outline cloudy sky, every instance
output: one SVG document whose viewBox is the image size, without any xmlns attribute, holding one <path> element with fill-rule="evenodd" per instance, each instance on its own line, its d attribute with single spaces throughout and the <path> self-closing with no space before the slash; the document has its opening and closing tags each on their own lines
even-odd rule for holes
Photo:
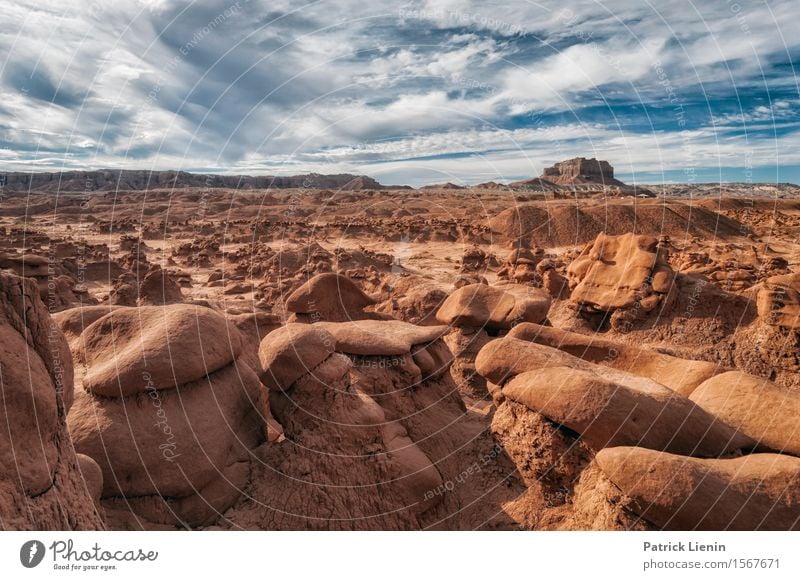
<svg viewBox="0 0 800 580">
<path fill-rule="evenodd" d="M 795 64 L 800 64 L 800 11 L 795 0 L 604 0 L 502 0 L 357 1 L 353 0 L 218 0 L 0 1 L 0 168 L 8 171 L 119 167 L 247 174 L 366 173 L 385 183 L 477 182 L 532 178 L 553 162 L 579 155 L 608 159 L 622 178 L 631 182 L 800 181 L 800 92 Z"/>
</svg>

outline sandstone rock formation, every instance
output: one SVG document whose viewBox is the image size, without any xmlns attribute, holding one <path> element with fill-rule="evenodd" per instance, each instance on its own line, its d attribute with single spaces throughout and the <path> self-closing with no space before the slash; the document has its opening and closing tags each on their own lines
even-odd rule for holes
<svg viewBox="0 0 800 580">
<path fill-rule="evenodd" d="M 112 306 L 127 306 L 134 307 L 138 304 L 139 290 L 138 292 L 139 284 L 136 276 L 133 272 L 126 271 L 113 280 L 107 303 Z"/>
<path fill-rule="evenodd" d="M 509 399 L 498 406 L 492 417 L 491 430 L 493 435 L 511 459 L 528 489 L 505 509 L 525 527 L 543 530 L 579 530 L 592 529 L 615 530 L 640 530 L 657 529 L 652 524 L 640 518 L 631 510 L 630 501 L 602 472 L 594 463 L 594 451 L 573 433 L 553 423 L 542 415 Z"/>
<path fill-rule="evenodd" d="M 300 378 L 313 371 L 334 352 L 335 340 L 331 334 L 316 325 L 290 323 L 271 332 L 263 340 L 259 348 L 259 355 L 261 366 L 261 381 L 271 389 L 289 388 Z"/>
<path fill-rule="evenodd" d="M 262 188 L 334 188 L 346 190 L 373 189 L 382 189 L 383 186 L 370 177 L 346 174 L 334 175 L 313 174 L 289 176 L 256 176 L 212 175 L 196 174 L 180 171 L 108 170 L 100 171 L 68 171 L 53 173 L 33 173 L 13 172 L 4 174 L 6 187 L 10 190 L 59 192 L 60 191 L 83 191 L 146 190 L 151 188 L 204 187 L 243 189 Z"/>
<path fill-rule="evenodd" d="M 492 287 L 485 284 L 469 284 L 459 288 L 446 299 L 437 313 L 437 320 L 454 328 L 445 340 L 455 357 L 450 372 L 463 395 L 478 399 L 485 398 L 488 392 L 485 379 L 475 370 L 475 358 L 480 350 L 489 340 L 489 335 L 511 328 L 516 324 L 526 321 L 542 322 L 546 319 L 551 300 L 544 291 L 530 286 L 509 284 Z"/>
<path fill-rule="evenodd" d="M 184 301 L 181 289 L 170 273 L 156 264 L 142 263 L 138 266 L 134 265 L 131 271 L 126 271 L 113 281 L 107 304 L 121 306 L 150 306 L 180 303 Z"/>
<path fill-rule="evenodd" d="M 109 313 L 122 307 L 114 305 L 92 305 L 90 306 L 74 307 L 54 314 L 53 319 L 59 327 L 66 338 L 71 352 L 75 352 L 78 347 L 78 342 L 85 329 L 97 320 Z"/>
<path fill-rule="evenodd" d="M 161 305 L 179 303 L 183 302 L 183 297 L 182 292 L 179 286 L 171 277 L 167 271 L 159 267 L 153 267 L 146 273 L 139 286 L 139 293 L 138 304 L 142 306 L 151 305 Z"/>
<path fill-rule="evenodd" d="M 82 334 L 75 358 L 88 369 L 82 380 L 84 389 L 94 394 L 109 397 L 123 397 L 141 392 L 145 383 L 155 390 L 169 389 L 197 380 L 232 363 L 242 350 L 242 338 L 238 331 L 221 316 L 208 308 L 189 305 L 176 305 L 168 307 L 147 307 L 115 309 L 88 326 Z"/>
<path fill-rule="evenodd" d="M 483 249 L 477 246 L 473 246 L 473 247 L 465 249 L 462 255 L 459 272 L 466 274 L 483 273 L 486 269 L 490 258 Z"/>
<path fill-rule="evenodd" d="M 264 338 L 282 325 L 280 317 L 271 313 L 256 310 L 250 311 L 233 313 L 229 312 L 225 313 L 225 317 L 238 329 L 243 341 L 240 358 L 253 369 L 257 370 L 261 368 L 261 364 L 259 360 L 259 347 Z"/>
<path fill-rule="evenodd" d="M 501 387 L 503 396 L 542 414 L 558 425 L 563 425 L 576 432 L 594 449 L 630 445 L 687 455 L 718 457 L 740 449 L 755 447 L 755 442 L 738 433 L 687 399 L 662 386 L 634 380 L 621 384 L 601 377 L 592 371 L 563 367 L 550 367 L 521 373 Z"/>
<path fill-rule="evenodd" d="M 765 281 L 758 294 L 757 302 L 759 315 L 767 324 L 793 330 L 800 330 L 800 274 L 796 273 L 771 277 Z"/>
<path fill-rule="evenodd" d="M 618 447 L 602 450 L 596 457 L 597 464 L 626 495 L 633 499 L 632 506 L 639 515 L 663 529 L 674 530 L 800 530 L 800 459 L 786 455 L 760 453 L 732 459 L 697 459 L 635 447 Z"/>
<path fill-rule="evenodd" d="M 485 329 L 467 327 L 463 328 L 456 327 L 443 338 L 452 354 L 453 361 L 450 368 L 451 375 L 463 396 L 475 399 L 483 399 L 487 397 L 488 393 L 486 381 L 477 371 L 475 364 L 476 357 L 482 348 L 492 339 Z"/>
<path fill-rule="evenodd" d="M 501 385 L 515 376 L 529 371 L 551 367 L 565 367 L 591 371 L 605 378 L 624 383 L 646 380 L 653 386 L 660 385 L 656 381 L 632 375 L 614 368 L 590 363 L 558 349 L 509 336 L 491 341 L 482 348 L 476 359 L 476 368 L 481 375 L 496 385 Z"/>
<path fill-rule="evenodd" d="M 335 339 L 334 349 L 340 352 L 357 355 L 374 355 L 387 356 L 410 353 L 415 345 L 423 345 L 431 343 L 442 337 L 448 331 L 446 326 L 419 326 L 401 321 L 391 320 L 382 321 L 372 320 L 364 320 L 341 323 L 329 323 L 323 322 L 313 325 L 312 329 L 321 329 L 328 332 Z"/>
<path fill-rule="evenodd" d="M 185 305 L 115 309 L 88 326 L 81 336 L 75 358 L 87 368 L 68 420 L 76 450 L 97 461 L 104 475 L 102 502 L 116 527 L 198 526 L 209 524 L 238 499 L 249 482 L 251 451 L 263 438 L 267 402 L 265 392 L 255 372 L 238 358 L 242 341 L 237 330 L 220 315 L 207 308 Z"/>
<path fill-rule="evenodd" d="M 590 158 L 578 157 L 556 163 L 552 166 L 544 169 L 542 175 L 537 178 L 525 181 L 515 182 L 508 184 L 514 190 L 537 191 L 552 193 L 556 199 L 565 197 L 571 193 L 585 192 L 644 197 L 655 197 L 652 192 L 644 188 L 636 186 L 629 186 L 614 177 L 614 169 L 607 161 Z"/>
<path fill-rule="evenodd" d="M 384 314 L 416 325 L 437 325 L 436 313 L 448 296 L 448 292 L 441 284 L 437 284 L 428 279 L 419 276 L 400 273 L 386 276 L 377 290 L 380 296 L 380 302 L 373 308 L 376 313 Z"/>
<path fill-rule="evenodd" d="M 75 454 L 65 421 L 72 399 L 73 371 L 66 339 L 50 317 L 39 296 L 39 289 L 33 280 L 0 272 L 0 385 L 3 395 L 2 411 L 7 423 L 0 436 L 0 529 L 103 529 L 103 514 L 92 501 L 97 482 L 96 466 L 91 459 Z"/>
<path fill-rule="evenodd" d="M 671 389 L 684 396 L 689 396 L 699 384 L 725 370 L 720 364 L 711 362 L 690 360 L 662 353 L 650 348 L 645 348 L 604 338 L 597 335 L 586 335 L 531 323 L 523 323 L 513 328 L 506 336 L 549 346 L 568 353 L 586 361 L 613 368 L 651 379 Z"/>
<path fill-rule="evenodd" d="M 613 185 L 619 186 L 624 184 L 614 178 L 614 171 L 612 166 L 606 161 L 593 158 L 589 159 L 579 157 L 557 163 L 550 167 L 544 169 L 541 178 L 560 185 L 584 184 L 588 183 L 612 186 Z"/>
<path fill-rule="evenodd" d="M 606 204 L 543 204 L 525 203 L 506 208 L 489 218 L 488 227 L 498 239 L 513 242 L 516 246 L 529 247 L 556 248 L 586 244 L 596 239 L 599 234 L 622 235 L 629 233 L 652 236 L 668 236 L 673 240 L 690 240 L 694 238 L 723 239 L 739 236 L 748 230 L 740 223 L 705 207 L 689 207 L 673 200 L 659 203 L 625 204 L 610 205 Z"/>
<path fill-rule="evenodd" d="M 550 298 L 542 291 L 533 287 L 511 284 L 493 287 L 483 284 L 471 284 L 458 289 L 449 296 L 437 313 L 437 318 L 441 323 L 463 328 L 485 329 L 489 332 L 509 329 L 520 322 L 541 322 L 545 320 L 550 306 Z"/>
<path fill-rule="evenodd" d="M 426 493 L 442 484 L 441 475 L 423 451 L 410 438 L 402 422 L 387 420 L 386 411 L 351 379 L 352 360 L 341 353 L 330 353 L 324 360 L 298 378 L 288 377 L 272 399 L 273 411 L 292 445 L 282 444 L 280 449 L 265 449 L 277 469 L 263 475 L 276 486 L 264 489 L 269 495 L 265 505 L 280 507 L 281 513 L 273 514 L 278 528 L 307 527 L 360 528 L 367 523 L 363 518 L 377 517 L 388 528 L 417 527 L 416 518 L 441 501 L 441 496 L 426 497 Z M 309 510 L 297 495 L 298 492 L 314 497 L 324 492 L 331 502 L 329 510 L 342 503 L 348 506 L 347 511 L 337 512 L 339 521 L 315 522 L 312 517 L 316 510 Z M 292 477 L 295 493 L 287 495 L 286 483 L 279 483 L 282 475 Z M 315 466 L 311 472 L 304 468 L 313 457 Z"/>
<path fill-rule="evenodd" d="M 800 355 L 796 323 L 798 188 L 781 185 L 664 187 L 667 199 L 632 199 L 643 191 L 602 183 L 610 174 L 599 164 L 564 166 L 565 186 L 540 179 L 504 186 L 379 190 L 367 179 L 285 178 L 259 191 L 260 177 L 233 184 L 226 176 L 202 184 L 186 174 L 123 173 L 62 175 L 61 185 L 80 187 L 79 195 L 46 193 L 60 184 L 56 173 L 29 191 L 21 180 L 0 192 L 0 268 L 25 275 L 24 288 L 36 289 L 66 339 L 74 364 L 51 373 L 46 359 L 63 347 L 61 340 L 37 340 L 42 305 L 14 307 L 0 345 L 0 377 L 11 423 L 6 443 L 0 434 L 0 527 L 92 528 L 131 529 L 529 529 L 669 529 L 668 511 L 678 513 L 683 528 L 725 526 L 724 517 L 703 520 L 707 494 L 727 502 L 723 517 L 739 502 L 751 525 L 757 518 L 748 489 L 761 507 L 774 498 L 785 515 L 794 504 L 772 494 L 776 473 L 760 462 L 768 453 L 797 458 L 795 393 L 800 386 Z M 693 466 L 674 490 L 665 479 L 668 499 L 658 517 L 647 514 L 635 478 L 650 479 L 649 464 L 632 462 L 625 477 L 614 479 L 599 462 L 616 445 L 665 451 Z M 727 467 L 752 456 L 768 481 L 742 480 Z M 669 462 L 651 473 L 684 472 Z M 690 497 L 695 511 L 680 509 L 679 497 Z M 17 434 L 44 443 L 22 447 Z M 8 463 L 12 452 L 26 459 L 23 464 Z M 737 494 L 719 496 L 728 481 Z M 689 454 L 709 456 L 698 464 Z"/>
<path fill-rule="evenodd" d="M 756 446 L 755 441 L 736 431 L 686 398 L 653 380 L 608 367 L 587 362 L 560 350 L 510 337 L 491 341 L 482 349 L 476 360 L 476 368 L 495 388 L 494 399 L 500 402 L 510 399 L 546 416 L 556 424 L 563 425 L 579 433 L 596 449 L 608 446 L 637 444 L 659 450 L 671 450 L 677 453 L 716 457 L 740 449 L 750 449 Z"/>
<path fill-rule="evenodd" d="M 374 305 L 375 301 L 364 293 L 352 279 L 337 273 L 330 272 L 316 275 L 294 291 L 286 300 L 286 310 L 296 314 L 296 320 L 302 322 L 316 322 L 320 321 L 341 322 L 360 319 L 370 317 L 363 310 L 368 306 Z"/>
<path fill-rule="evenodd" d="M 490 481 L 494 464 L 510 469 L 507 461 L 495 451 L 477 423 L 465 416 L 463 405 L 447 372 L 449 353 L 440 338 L 444 328 L 414 326 L 400 321 L 363 320 L 340 323 L 290 324 L 267 335 L 260 348 L 264 374 L 272 380 L 271 407 L 286 436 L 285 442 L 261 448 L 263 468 L 258 471 L 263 484 L 254 489 L 254 499 L 237 507 L 232 517 L 268 529 L 415 529 L 432 524 L 455 508 L 458 520 L 484 526 L 513 526 L 490 505 L 499 494 L 510 499 L 503 488 L 485 492 L 483 502 L 475 502 L 470 488 L 455 490 L 449 482 L 474 461 L 473 452 L 488 455 L 486 469 L 471 471 L 476 483 Z"/>
<path fill-rule="evenodd" d="M 20 276 L 34 279 L 39 289 L 40 298 L 44 301 L 49 311 L 54 312 L 79 304 L 83 300 L 88 304 L 94 303 L 92 299 L 84 294 L 76 295 L 76 282 L 71 274 L 56 259 L 34 254 L 7 255 L 0 252 L 0 269 L 5 269 L 11 271 Z"/>
<path fill-rule="evenodd" d="M 541 273 L 537 270 L 537 266 L 544 258 L 544 253 L 542 249 L 538 248 L 534 250 L 530 250 L 526 248 L 516 248 L 511 253 L 506 260 L 497 273 L 498 278 L 508 280 L 514 283 L 523 284 L 529 283 L 541 287 L 542 285 L 542 278 Z"/>
<path fill-rule="evenodd" d="M 700 384 L 691 394 L 690 399 L 704 409 L 758 442 L 759 448 L 800 456 L 800 424 L 798 420 L 800 413 L 800 394 L 779 387 L 768 380 L 737 371 L 730 371 L 712 377 Z"/>
<path fill-rule="evenodd" d="M 675 276 L 668 263 L 665 249 L 658 247 L 658 241 L 655 237 L 630 234 L 611 236 L 602 234 L 592 243 L 587 245 L 580 254 L 568 267 L 567 272 L 571 288 L 571 300 L 577 304 L 581 312 L 587 315 L 605 315 L 613 313 L 612 322 L 619 321 L 623 324 L 652 311 L 665 309 L 669 304 Z"/>
</svg>

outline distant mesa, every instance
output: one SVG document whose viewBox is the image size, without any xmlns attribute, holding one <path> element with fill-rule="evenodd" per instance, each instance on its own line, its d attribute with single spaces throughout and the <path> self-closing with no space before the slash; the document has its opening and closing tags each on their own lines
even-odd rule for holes
<svg viewBox="0 0 800 580">
<path fill-rule="evenodd" d="M 527 181 L 520 181 L 509 184 L 511 188 L 547 192 L 556 194 L 564 192 L 609 193 L 624 196 L 656 197 L 653 193 L 643 188 L 626 184 L 614 177 L 614 170 L 608 161 L 591 158 L 578 157 L 556 163 L 551 167 L 545 168 L 541 176 Z"/>
<path fill-rule="evenodd" d="M 426 189 L 449 190 L 460 190 L 467 189 L 467 187 L 449 182 L 441 184 L 435 184 L 423 186 L 419 189 Z"/>
<path fill-rule="evenodd" d="M 357 176 L 351 179 L 343 185 L 340 189 L 354 190 L 375 189 L 383 189 L 382 185 L 372 178 L 367 176 Z M 327 181 L 328 176 L 317 176 Z M 353 176 L 347 175 L 345 178 Z M 325 187 L 331 187 L 330 185 Z"/>
<path fill-rule="evenodd" d="M 290 176 L 262 176 L 199 174 L 181 171 L 113 170 L 73 171 L 41 173 L 15 172 L 0 174 L 4 189 L 8 191 L 28 191 L 49 192 L 68 191 L 72 192 L 130 190 L 135 191 L 153 189 L 202 187 L 207 188 L 250 189 L 291 189 L 378 190 L 403 188 L 396 186 L 385 186 L 369 176 L 348 174 L 326 175 L 315 173 Z"/>
<path fill-rule="evenodd" d="M 615 177 L 613 166 L 607 161 L 594 158 L 577 157 L 556 163 L 544 169 L 539 177 L 508 183 L 492 181 L 467 185 L 450 182 L 425 185 L 417 188 L 406 185 L 386 185 L 367 175 L 310 173 L 295 175 L 233 175 L 205 174 L 171 170 L 161 171 L 119 169 L 106 169 L 82 171 L 30 172 L 0 172 L 0 193 L 34 193 L 139 191 L 181 189 L 202 189 L 253 190 L 285 189 L 347 191 L 389 191 L 412 190 L 439 192 L 466 190 L 475 191 L 522 192 L 531 194 L 530 199 L 569 199 L 577 197 L 681 197 L 717 195 L 788 198 L 800 196 L 800 186 L 788 183 L 731 183 L 663 184 L 646 187 L 626 184 Z M 26 212 L 33 208 L 48 209 L 44 204 L 28 205 Z"/>
<path fill-rule="evenodd" d="M 421 191 L 426 191 L 465 190 L 479 190 L 483 191 L 488 190 L 505 191 L 509 191 L 512 189 L 510 185 L 496 182 L 494 181 L 490 181 L 481 183 L 469 185 L 462 185 L 451 182 L 424 185 L 417 188 Z M 556 186 L 552 186 L 552 188 L 556 188 Z"/>
<path fill-rule="evenodd" d="M 505 190 L 510 189 L 508 185 L 501 184 L 493 181 L 488 181 L 490 182 L 481 183 L 474 186 L 475 189 L 496 190 Z"/>
<path fill-rule="evenodd" d="M 588 159 L 580 157 L 556 163 L 556 164 L 543 170 L 542 178 L 559 185 L 571 185 L 596 184 L 610 186 L 626 186 L 620 181 L 615 179 L 613 167 L 606 160 Z"/>
</svg>

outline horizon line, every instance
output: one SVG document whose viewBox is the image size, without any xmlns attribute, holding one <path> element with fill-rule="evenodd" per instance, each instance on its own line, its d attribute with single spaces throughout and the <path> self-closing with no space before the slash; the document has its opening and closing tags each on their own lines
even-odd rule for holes
<svg viewBox="0 0 800 580">
<path fill-rule="evenodd" d="M 211 173 L 198 170 L 176 169 L 139 169 L 107 167 L 95 169 L 61 169 L 49 171 L 0 171 L 0 176 L 17 175 L 31 175 L 116 172 L 140 172 L 152 174 L 163 173 L 181 173 L 196 176 L 234 178 L 295 178 L 309 176 L 332 177 L 346 176 L 354 179 L 363 178 L 372 179 L 384 189 L 407 188 L 416 190 L 450 184 L 467 189 L 490 183 L 506 186 L 516 183 L 541 179 L 548 182 L 546 178 L 539 176 L 517 179 L 492 179 L 471 183 L 464 181 L 459 183 L 451 181 L 433 182 L 417 186 L 406 184 L 383 184 L 369 174 L 344 172 L 340 173 L 322 173 L 315 171 L 295 173 Z M 672 180 L 654 181 L 641 181 L 625 182 L 626 186 L 633 188 L 641 186 L 663 186 L 667 185 L 682 186 L 737 185 L 741 186 L 780 185 L 800 187 L 800 184 L 790 181 L 758 181 L 726 180 L 722 179 L 718 181 L 676 181 Z M 563 185 L 552 184 L 568 190 L 572 187 L 589 186 L 605 186 L 602 182 L 595 183 Z M 0 192 L 6 187 L 6 179 L 1 179 L 0 184 Z M 608 187 L 619 187 L 609 183 Z"/>
</svg>

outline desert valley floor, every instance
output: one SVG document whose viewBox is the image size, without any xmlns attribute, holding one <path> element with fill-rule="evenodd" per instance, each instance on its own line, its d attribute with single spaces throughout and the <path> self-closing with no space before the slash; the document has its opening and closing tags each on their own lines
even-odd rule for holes
<svg viewBox="0 0 800 580">
<path fill-rule="evenodd" d="M 363 530 L 800 529 L 800 197 L 796 188 L 667 187 L 640 195 L 576 195 L 499 186 L 377 190 L 359 182 L 346 188 L 307 187 L 252 189 L 190 187 L 121 191 L 2 191 L 0 210 L 0 362 L 5 420 L 0 445 L 0 529 L 358 529 Z"/>
</svg>

